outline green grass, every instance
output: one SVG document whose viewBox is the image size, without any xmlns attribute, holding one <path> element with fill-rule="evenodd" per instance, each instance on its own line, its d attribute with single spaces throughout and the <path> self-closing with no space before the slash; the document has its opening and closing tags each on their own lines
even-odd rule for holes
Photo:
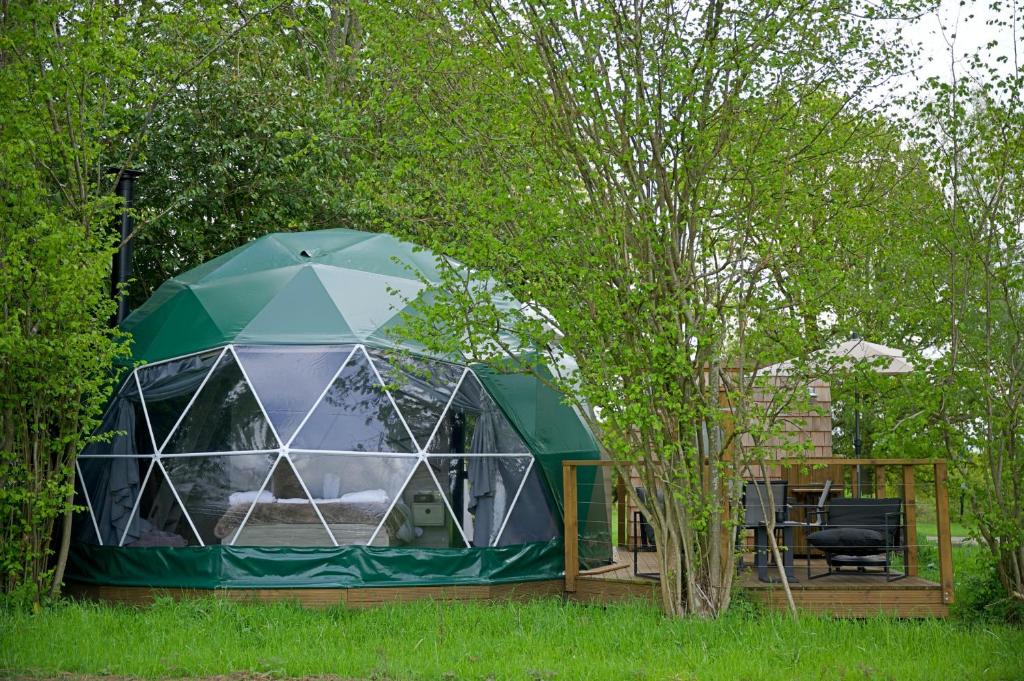
<svg viewBox="0 0 1024 681">
<path fill-rule="evenodd" d="M 338 608 L 315 611 L 288 604 L 237 604 L 213 598 L 181 603 L 163 601 L 146 610 L 81 603 L 61 603 L 38 613 L 0 612 L 0 675 L 97 674 L 145 678 L 190 677 L 247 672 L 263 677 L 332 675 L 358 679 L 754 679 L 768 681 L 779 679 L 1019 679 L 1024 678 L 1024 630 L 1008 626 L 951 621 L 838 620 L 805 616 L 798 621 L 756 612 L 745 603 L 720 620 L 666 620 L 652 607 L 638 603 L 607 607 L 582 606 L 550 600 L 521 604 L 444 604 L 421 602 L 360 611 Z"/>
<path fill-rule="evenodd" d="M 937 524 L 933 519 L 932 521 L 916 522 L 917 532 L 923 537 L 938 537 Z M 958 537 L 970 537 L 971 529 L 967 525 L 957 522 L 951 522 L 950 527 L 951 536 Z"/>
</svg>

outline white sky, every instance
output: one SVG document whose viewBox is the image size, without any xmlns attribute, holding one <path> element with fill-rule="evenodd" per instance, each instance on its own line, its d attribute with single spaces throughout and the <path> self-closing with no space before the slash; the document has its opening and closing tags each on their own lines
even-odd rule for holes
<svg viewBox="0 0 1024 681">
<path fill-rule="evenodd" d="M 1016 42 L 1019 59 L 1024 60 L 1024 45 L 1021 41 L 1021 16 L 1024 12 L 1024 2 L 1019 3 L 1015 0 L 974 2 L 970 0 L 942 0 L 937 12 L 923 16 L 905 29 L 905 38 L 913 44 L 920 42 L 923 50 L 918 72 L 907 77 L 903 83 L 907 85 L 935 76 L 949 82 L 951 73 L 950 54 L 951 45 L 956 59 L 957 67 L 960 77 L 964 75 L 966 65 L 965 56 L 984 48 L 990 41 L 997 41 L 989 53 L 989 62 L 995 64 L 998 56 L 1006 56 L 1007 62 L 999 66 L 1000 70 L 1010 74 L 1014 68 L 1014 43 Z M 1017 23 L 1017 35 L 1008 27 L 994 27 L 988 23 L 1000 18 L 1011 24 Z M 1014 12 L 1018 19 L 1014 23 Z"/>
</svg>

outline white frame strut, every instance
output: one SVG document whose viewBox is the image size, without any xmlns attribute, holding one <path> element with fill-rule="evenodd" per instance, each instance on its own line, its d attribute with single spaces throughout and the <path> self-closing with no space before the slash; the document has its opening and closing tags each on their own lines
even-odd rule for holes
<svg viewBox="0 0 1024 681">
<path fill-rule="evenodd" d="M 155 457 L 146 457 L 150 459 L 150 464 L 146 472 L 140 485 L 139 492 L 133 506 L 126 525 L 118 543 L 118 547 L 123 547 L 125 539 L 129 530 L 139 511 L 139 507 L 151 474 L 156 462 Z"/>
<path fill-rule="evenodd" d="M 246 370 L 233 345 L 229 345 L 228 348 L 236 364 L 239 368 L 245 382 L 256 401 L 265 420 L 268 425 L 279 448 L 284 446 L 284 445 L 257 392 L 250 379 Z"/>
<path fill-rule="evenodd" d="M 155 460 L 156 465 L 159 467 L 164 478 L 170 488 L 173 495 L 187 521 L 189 526 L 192 530 L 194 535 L 200 546 L 205 546 L 205 542 L 198 531 L 193 522 L 188 511 L 183 503 L 169 474 L 163 465 L 161 460 L 158 456 Z"/>
<path fill-rule="evenodd" d="M 531 454 L 529 457 L 530 460 L 521 482 L 506 512 L 500 528 L 491 546 L 498 546 L 506 527 L 519 499 L 527 481 L 533 469 L 535 463 L 535 459 Z"/>
<path fill-rule="evenodd" d="M 83 472 L 81 470 L 78 460 L 76 459 L 75 463 L 76 473 L 81 484 L 83 493 L 86 503 L 88 513 L 96 534 L 97 540 L 100 546 L 104 545 L 103 541 L 95 516 Z"/>
<path fill-rule="evenodd" d="M 358 344 L 353 346 L 349 353 L 337 369 L 305 416 L 296 428 L 292 435 L 283 446 L 284 450 L 290 448 L 295 439 L 302 430 L 307 422 L 334 384 L 337 379 L 348 364 L 352 357 L 360 346 Z"/>
<path fill-rule="evenodd" d="M 160 447 L 156 451 L 157 455 L 162 454 L 164 449 L 169 443 L 183 420 L 190 410 L 197 398 L 220 363 L 227 351 L 227 345 L 221 351 L 182 412 Z"/>
</svg>

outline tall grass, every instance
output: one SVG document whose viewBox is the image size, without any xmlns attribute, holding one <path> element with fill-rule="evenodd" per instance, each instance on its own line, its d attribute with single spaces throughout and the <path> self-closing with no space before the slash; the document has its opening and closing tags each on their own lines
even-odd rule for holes
<svg viewBox="0 0 1024 681">
<path fill-rule="evenodd" d="M 144 609 L 64 602 L 37 614 L 13 611 L 0 613 L 0 675 L 111 674 L 142 678 L 193 677 L 242 672 L 273 676 L 335 675 L 355 679 L 754 679 L 766 681 L 797 679 L 1024 679 L 1024 630 L 1004 625 L 949 621 L 835 620 L 803 616 L 798 622 L 742 605 L 719 620 L 666 620 L 652 607 L 638 603 L 605 607 L 583 606 L 550 599 L 523 604 L 405 603 L 363 611 L 340 608 L 311 611 L 292 604 L 242 604 L 210 598 L 180 602 L 165 600 Z"/>
</svg>

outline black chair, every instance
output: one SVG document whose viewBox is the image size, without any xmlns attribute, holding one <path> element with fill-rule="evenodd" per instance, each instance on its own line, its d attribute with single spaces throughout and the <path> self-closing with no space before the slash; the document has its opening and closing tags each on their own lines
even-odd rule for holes
<svg viewBox="0 0 1024 681">
<path fill-rule="evenodd" d="M 773 581 L 768 575 L 768 557 L 770 552 L 766 519 L 770 506 L 767 494 L 770 493 L 774 504 L 776 529 L 782 530 L 785 548 L 783 560 L 788 581 L 796 581 L 793 572 L 793 524 L 787 520 L 790 506 L 787 502 L 788 480 L 770 480 L 766 490 L 764 481 L 745 481 L 742 501 L 744 508 L 743 529 L 755 529 L 755 556 L 754 563 L 760 581 Z M 737 537 L 738 550 L 742 535 Z M 744 565 L 741 552 L 740 569 Z"/>
<path fill-rule="evenodd" d="M 654 530 L 642 512 L 638 510 L 633 512 L 632 523 L 632 545 L 634 576 L 655 579 L 659 578 L 657 573 L 639 572 L 639 560 L 638 553 L 643 552 L 656 552 L 656 547 Z M 646 490 L 642 487 L 635 487 L 636 494 L 641 502 L 647 504 Z M 658 501 L 662 501 L 660 493 Z"/>
<path fill-rule="evenodd" d="M 901 553 L 906 566 L 908 550 L 903 517 L 902 499 L 896 498 L 880 499 L 864 498 L 839 498 L 831 501 L 823 511 L 808 510 L 807 531 L 818 529 L 807 535 L 807 543 L 824 553 L 827 569 L 823 574 L 811 576 L 811 558 L 809 550 L 807 564 L 808 578 L 818 578 L 840 573 L 844 567 L 855 567 L 859 573 L 883 576 L 889 581 L 903 578 L 907 574 L 891 571 L 892 555 Z M 881 568 L 877 572 L 868 568 Z"/>
</svg>

